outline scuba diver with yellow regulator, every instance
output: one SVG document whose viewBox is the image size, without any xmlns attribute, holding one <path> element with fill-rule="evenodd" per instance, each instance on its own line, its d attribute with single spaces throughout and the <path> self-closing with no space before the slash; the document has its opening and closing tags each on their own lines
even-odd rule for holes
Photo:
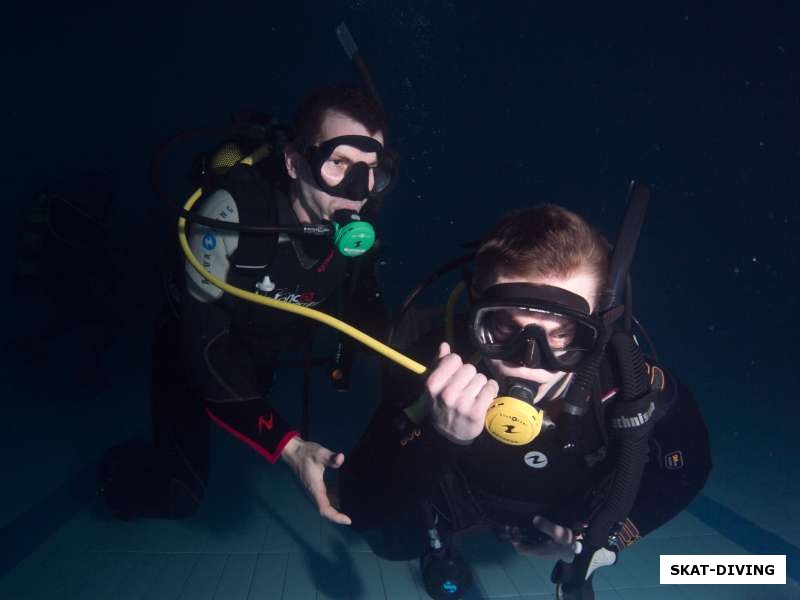
<svg viewBox="0 0 800 600">
<path fill-rule="evenodd" d="M 430 360 L 424 384 L 402 369 L 387 367 L 383 385 L 383 401 L 340 473 L 341 506 L 358 531 L 383 526 L 409 514 L 427 529 L 427 550 L 420 562 L 425 590 L 434 598 L 461 598 L 471 584 L 471 574 L 452 543 L 452 535 L 477 526 L 488 526 L 522 553 L 561 558 L 552 573 L 557 599 L 588 600 L 594 598 L 592 582 L 596 569 L 616 563 L 617 553 L 676 516 L 702 488 L 711 467 L 707 431 L 691 392 L 653 358 L 645 359 L 633 334 L 632 293 L 628 273 L 649 199 L 648 187 L 632 183 L 626 213 L 612 256 L 600 234 L 573 212 L 548 204 L 510 213 L 484 238 L 474 258 L 476 272 L 455 288 L 447 304 L 444 326 L 427 332 L 424 325 L 395 327 L 399 338 L 416 336 L 412 351 Z M 469 315 L 455 314 L 457 295 L 469 289 Z M 415 290 L 403 306 L 404 311 L 433 276 Z M 450 269 L 465 263 L 467 256 L 449 262 Z M 442 338 L 437 357 L 429 353 Z"/>
</svg>

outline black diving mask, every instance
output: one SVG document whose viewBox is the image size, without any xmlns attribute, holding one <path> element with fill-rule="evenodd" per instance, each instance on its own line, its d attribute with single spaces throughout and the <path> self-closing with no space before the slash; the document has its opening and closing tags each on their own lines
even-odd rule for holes
<svg viewBox="0 0 800 600">
<path fill-rule="evenodd" d="M 360 202 L 368 198 L 377 198 L 387 193 L 397 178 L 397 158 L 395 154 L 384 148 L 382 144 L 373 138 L 359 135 L 349 135 L 336 137 L 306 149 L 303 155 L 309 164 L 316 183 L 320 189 L 333 196 Z M 354 162 L 349 158 L 346 151 L 341 151 L 345 147 L 351 147 L 367 153 L 376 153 L 376 162 L 370 166 L 365 162 Z M 370 172 L 374 178 L 370 189 Z"/>
<path fill-rule="evenodd" d="M 532 369 L 542 368 L 551 372 L 573 372 L 579 370 L 587 357 L 591 355 L 601 337 L 603 322 L 591 315 L 589 305 L 583 297 L 563 289 L 552 286 L 526 283 L 509 283 L 490 286 L 472 307 L 469 329 L 473 344 L 484 358 L 503 360 Z"/>
</svg>

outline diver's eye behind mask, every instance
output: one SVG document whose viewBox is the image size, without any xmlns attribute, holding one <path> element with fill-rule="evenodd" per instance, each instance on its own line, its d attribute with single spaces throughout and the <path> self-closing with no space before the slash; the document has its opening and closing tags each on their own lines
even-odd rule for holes
<svg viewBox="0 0 800 600">
<path fill-rule="evenodd" d="M 397 157 L 376 140 L 367 136 L 351 135 L 332 138 L 317 146 L 311 146 L 303 154 L 309 164 L 316 183 L 321 189 L 330 195 L 356 201 L 379 197 L 389 191 L 397 177 Z M 376 162 L 372 167 L 364 162 L 354 162 L 348 158 L 346 152 L 338 152 L 344 146 L 352 147 L 367 153 L 376 153 Z"/>
<path fill-rule="evenodd" d="M 550 286 L 520 283 L 492 285 L 472 308 L 470 319 L 470 335 L 477 350 L 486 358 L 505 360 L 529 368 L 543 368 L 552 372 L 564 371 L 569 372 L 578 370 L 587 356 L 594 350 L 600 338 L 602 322 L 590 316 L 588 304 L 582 297 L 562 289 Z"/>
</svg>

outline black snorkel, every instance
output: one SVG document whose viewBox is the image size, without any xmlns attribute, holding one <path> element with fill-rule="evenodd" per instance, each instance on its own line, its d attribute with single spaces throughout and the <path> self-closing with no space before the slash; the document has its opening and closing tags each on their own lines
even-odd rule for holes
<svg viewBox="0 0 800 600">
<path fill-rule="evenodd" d="M 562 429 L 562 438 L 563 448 L 568 451 L 577 451 L 579 443 L 579 433 L 578 426 L 580 419 L 589 408 L 589 402 L 592 386 L 597 376 L 605 351 L 620 317 L 626 316 L 625 322 L 629 322 L 632 311 L 631 306 L 623 303 L 626 288 L 629 287 L 629 271 L 633 258 L 649 200 L 649 188 L 632 180 L 627 195 L 627 207 L 612 254 L 606 286 L 601 295 L 598 313 L 604 325 L 600 340 L 583 368 L 576 373 L 565 398 L 563 408 L 566 415 Z"/>
<path fill-rule="evenodd" d="M 360 75 L 365 88 L 368 92 L 382 109 L 383 105 L 364 58 L 346 24 L 343 22 L 336 27 L 336 35 L 346 55 L 353 63 Z"/>
<path fill-rule="evenodd" d="M 644 468 L 648 458 L 648 443 L 654 408 L 650 386 L 642 354 L 632 335 L 631 287 L 629 271 L 651 193 L 647 186 L 632 181 L 629 189 L 627 209 L 612 256 L 607 287 L 601 310 L 607 328 L 604 334 L 621 377 L 621 389 L 609 408 L 612 427 L 610 439 L 617 446 L 619 457 L 608 494 L 604 502 L 591 518 L 573 563 L 558 561 L 550 578 L 559 586 L 560 598 L 582 598 L 581 590 L 590 579 L 595 569 L 615 562 L 619 530 L 629 513 L 639 489 Z M 578 450 L 577 421 L 588 409 L 592 383 L 597 375 L 605 348 L 605 343 L 602 351 L 578 373 L 567 394 L 565 408 L 568 415 L 562 440 L 567 451 Z M 615 324 L 624 313 L 623 329 L 616 328 Z"/>
</svg>

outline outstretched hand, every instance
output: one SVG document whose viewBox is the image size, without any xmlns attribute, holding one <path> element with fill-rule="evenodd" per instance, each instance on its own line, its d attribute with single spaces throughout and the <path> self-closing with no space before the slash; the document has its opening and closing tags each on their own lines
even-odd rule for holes
<svg viewBox="0 0 800 600">
<path fill-rule="evenodd" d="M 535 545 L 514 539 L 513 531 L 511 534 L 511 542 L 518 553 L 535 555 L 541 558 L 553 558 L 571 561 L 579 547 L 579 543 L 572 529 L 556 524 L 541 516 L 535 516 L 532 523 L 538 530 L 547 535 L 550 539 Z"/>
<path fill-rule="evenodd" d="M 326 468 L 339 469 L 344 462 L 344 455 L 340 453 L 334 453 L 317 443 L 303 440 L 297 436 L 290 440 L 284 449 L 281 457 L 289 465 L 317 506 L 320 515 L 334 523 L 344 525 L 350 525 L 352 521 L 348 516 L 338 511 L 331 502 L 324 480 L 324 473 Z"/>
</svg>

